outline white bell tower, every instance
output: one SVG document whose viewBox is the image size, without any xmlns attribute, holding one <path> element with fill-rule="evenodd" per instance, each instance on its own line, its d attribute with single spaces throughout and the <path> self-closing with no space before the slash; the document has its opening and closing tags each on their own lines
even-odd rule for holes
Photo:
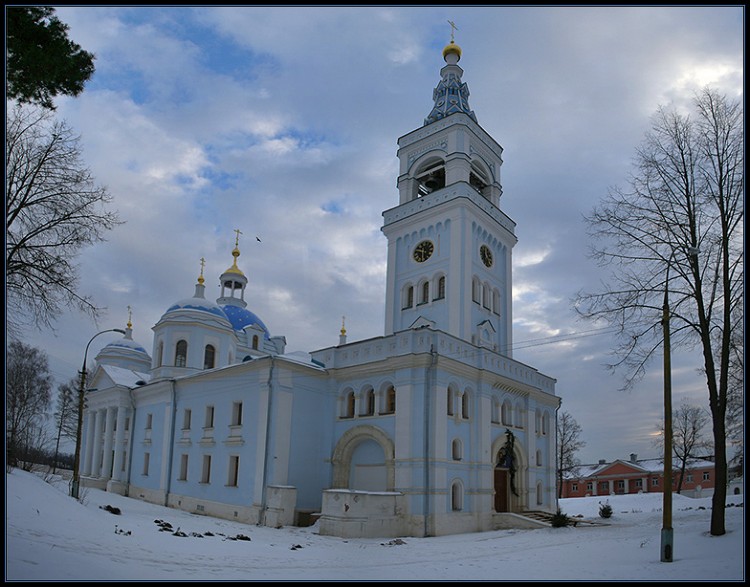
<svg viewBox="0 0 750 587">
<path fill-rule="evenodd" d="M 515 223 L 500 210 L 502 147 L 480 126 L 468 104 L 469 89 L 461 79 L 463 71 L 459 64 L 461 48 L 452 40 L 442 51 L 446 64 L 441 70 L 441 79 L 433 93 L 434 106 L 423 126 L 399 139 L 400 174 L 398 178 L 399 205 L 384 212 L 383 232 L 388 240 L 385 335 L 410 328 L 429 327 L 446 332 L 473 344 L 511 356 L 512 330 L 512 248 L 516 245 Z"/>
</svg>

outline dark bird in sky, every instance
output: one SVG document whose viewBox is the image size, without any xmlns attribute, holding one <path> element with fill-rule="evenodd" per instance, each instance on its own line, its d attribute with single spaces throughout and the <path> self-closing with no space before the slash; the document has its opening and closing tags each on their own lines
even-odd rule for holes
<svg viewBox="0 0 750 587">
<path fill-rule="evenodd" d="M 260 238 L 261 237 L 256 236 L 256 240 L 259 242 L 262 242 Z"/>
</svg>

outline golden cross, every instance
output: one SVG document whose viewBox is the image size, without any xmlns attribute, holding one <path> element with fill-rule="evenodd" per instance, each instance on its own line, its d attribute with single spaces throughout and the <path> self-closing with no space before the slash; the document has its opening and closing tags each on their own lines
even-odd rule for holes
<svg viewBox="0 0 750 587">
<path fill-rule="evenodd" d="M 237 247 L 238 245 L 239 237 L 242 233 L 239 229 L 235 229 L 234 231 L 236 234 L 236 241 L 235 246 Z"/>
<path fill-rule="evenodd" d="M 345 316 L 342 316 L 342 323 L 341 334 L 344 335 L 346 334 L 345 323 Z"/>
<path fill-rule="evenodd" d="M 451 42 L 454 42 L 454 32 L 459 29 L 458 28 L 453 21 L 450 20 L 446 21 L 450 24 L 451 28 Z"/>
<path fill-rule="evenodd" d="M 130 305 L 127 306 L 129 318 L 128 319 L 128 325 L 127 323 L 128 328 L 132 328 L 132 309 Z"/>
<path fill-rule="evenodd" d="M 200 262 L 201 267 L 201 271 L 200 275 L 203 276 L 204 267 L 206 262 L 204 257 L 201 257 Z"/>
</svg>

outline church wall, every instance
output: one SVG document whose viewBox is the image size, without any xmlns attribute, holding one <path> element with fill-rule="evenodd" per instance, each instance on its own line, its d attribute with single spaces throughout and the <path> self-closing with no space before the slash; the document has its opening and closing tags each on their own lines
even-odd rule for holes
<svg viewBox="0 0 750 587">
<path fill-rule="evenodd" d="M 230 368 L 196 377 L 182 379 L 177 382 L 175 430 L 171 477 L 171 491 L 184 497 L 233 504 L 249 505 L 260 501 L 260 496 L 253 493 L 254 480 L 261 465 L 256 461 L 257 431 L 265 415 L 259 400 L 259 372 L 243 368 Z M 238 407 L 241 403 L 241 424 L 236 423 Z M 189 428 L 185 418 L 186 410 L 190 411 Z M 184 456 L 187 456 L 187 470 L 184 469 Z M 210 456 L 210 464 L 205 458 Z"/>
<path fill-rule="evenodd" d="M 297 487 L 297 497 L 296 510 L 310 512 L 320 511 L 323 490 L 331 487 L 331 464 L 330 460 L 333 432 L 331 424 L 334 418 L 335 404 L 335 395 L 327 389 L 327 378 L 323 376 L 310 377 L 298 374 L 294 378 L 292 390 L 293 399 L 289 429 L 291 442 L 286 484 Z"/>
<path fill-rule="evenodd" d="M 141 400 L 137 402 L 132 425 L 132 458 L 130 470 L 130 483 L 146 492 L 154 492 L 153 495 L 162 495 L 165 490 L 165 473 L 168 462 L 169 452 L 169 445 L 166 434 L 171 424 L 171 405 L 168 387 L 162 385 L 141 394 Z M 159 501 L 156 496 L 149 500 Z"/>
</svg>

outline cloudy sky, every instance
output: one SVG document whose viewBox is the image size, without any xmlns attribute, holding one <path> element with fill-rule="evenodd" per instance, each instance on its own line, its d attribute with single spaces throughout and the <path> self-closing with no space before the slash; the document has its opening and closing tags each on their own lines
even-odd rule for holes
<svg viewBox="0 0 750 587">
<path fill-rule="evenodd" d="M 231 265 L 236 228 L 241 230 L 239 266 L 250 279 L 245 299 L 274 335 L 285 335 L 289 352 L 336 346 L 344 315 L 349 342 L 379 336 L 384 332 L 386 240 L 381 232 L 382 212 L 397 205 L 397 138 L 419 128 L 430 111 L 452 19 L 463 54 L 461 64 L 478 121 L 504 148 L 501 207 L 517 224 L 518 243 L 514 251 L 514 358 L 556 378 L 563 408 L 581 425 L 587 446 L 578 453 L 583 462 L 660 455 L 651 440 L 663 412 L 661 363 L 654 364 L 636 390 L 621 392 L 622 377 L 604 369 L 614 344 L 611 334 L 578 321 L 570 303 L 579 289 L 596 290 L 603 274 L 589 257 L 584 218 L 613 185 L 625 185 L 633 156 L 658 105 L 688 105 L 694 91 L 708 84 L 731 97 L 742 95 L 744 7 L 59 7 L 58 16 L 70 26 L 69 37 L 96 55 L 96 72 L 80 97 L 59 99 L 58 115 L 80 134 L 85 162 L 111 193 L 123 224 L 108 234 L 108 241 L 86 250 L 80 257 L 81 291 L 108 309 L 98 325 L 79 314 L 61 315 L 55 332 L 29 332 L 24 341 L 47 351 L 57 382 L 67 381 L 80 369 L 86 342 L 100 329 L 125 327 L 130 305 L 135 339 L 152 352 L 152 327 L 171 303 L 192 295 L 203 257 L 208 298 L 219 297 L 218 276 Z M 707 392 L 698 372 L 699 357 L 675 349 L 673 380 L 675 406 L 683 399 L 707 407 Z M 92 342 L 89 357 L 119 335 L 105 334 Z"/>
</svg>

